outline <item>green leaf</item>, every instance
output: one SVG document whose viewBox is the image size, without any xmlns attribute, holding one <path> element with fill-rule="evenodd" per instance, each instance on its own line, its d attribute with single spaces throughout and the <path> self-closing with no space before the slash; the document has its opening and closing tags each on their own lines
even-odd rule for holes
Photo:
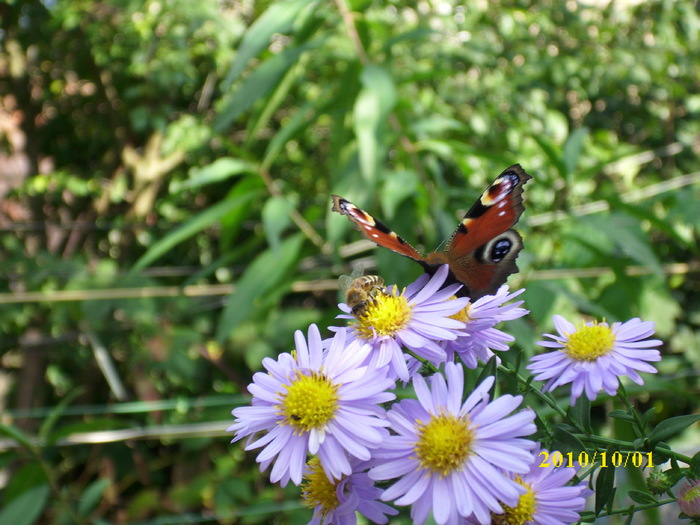
<svg viewBox="0 0 700 525">
<path fill-rule="evenodd" d="M 32 525 L 35 521 L 42 513 L 47 502 L 50 490 L 48 484 L 44 484 L 33 487 L 9 502 L 5 502 L 0 513 L 0 523 L 4 524 L 21 525 Z"/>
<path fill-rule="evenodd" d="M 417 174 L 412 171 L 400 171 L 402 172 L 391 173 L 388 177 L 380 196 L 381 200 L 382 208 L 389 218 L 395 217 L 398 207 L 403 200 L 410 196 L 414 196 L 417 192 L 419 182 Z"/>
<path fill-rule="evenodd" d="M 242 208 L 259 193 L 255 190 L 236 197 L 222 201 L 200 213 L 184 223 L 179 227 L 162 239 L 154 244 L 144 255 L 139 258 L 131 269 L 131 273 L 136 272 L 146 267 L 180 243 L 209 226 L 231 211 Z"/>
<path fill-rule="evenodd" d="M 3 487 L 3 502 L 10 502 L 24 493 L 36 487 L 49 483 L 47 473 L 38 461 L 32 461 L 13 468 L 12 475 L 9 479 L 6 486 Z"/>
<path fill-rule="evenodd" d="M 693 415 L 686 415 L 669 418 L 659 423 L 649 434 L 648 441 L 653 448 L 655 446 L 660 442 L 674 436 L 693 424 L 700 420 L 700 414 L 695 414 Z"/>
<path fill-rule="evenodd" d="M 379 160 L 380 138 L 379 130 L 392 110 L 396 102 L 397 94 L 392 78 L 383 68 L 369 64 L 364 69 L 361 75 L 362 88 L 357 97 L 354 108 L 354 128 L 358 143 L 361 172 L 366 181 L 374 181 Z"/>
<path fill-rule="evenodd" d="M 208 165 L 200 168 L 192 168 L 189 172 L 189 179 L 181 185 L 181 189 L 189 189 L 201 187 L 206 185 L 223 181 L 235 176 L 247 173 L 257 173 L 258 168 L 255 164 L 235 158 L 229 157 L 222 157 Z"/>
<path fill-rule="evenodd" d="M 544 135 L 535 134 L 530 136 L 540 147 L 547 157 L 550 162 L 556 169 L 562 179 L 566 180 L 568 175 L 566 162 L 562 159 L 560 151 L 557 145 L 553 143 L 551 139 Z"/>
<path fill-rule="evenodd" d="M 497 356 L 494 355 L 484 366 L 483 370 L 480 373 L 475 383 L 475 387 L 481 384 L 486 378 L 490 376 L 494 376 L 497 381 L 498 377 L 497 369 L 499 360 Z M 490 395 L 493 397 L 496 385 L 496 381 L 490 390 Z"/>
<path fill-rule="evenodd" d="M 0 423 L 0 434 L 3 434 L 13 439 L 28 450 L 33 450 L 34 446 L 31 442 L 31 438 L 25 434 L 20 430 L 16 427 Z"/>
<path fill-rule="evenodd" d="M 627 495 L 635 502 L 641 504 L 653 504 L 657 502 L 657 499 L 652 495 L 641 491 L 635 490 L 630 490 Z"/>
<path fill-rule="evenodd" d="M 630 422 L 634 422 L 635 421 L 634 417 L 630 415 L 628 411 L 619 409 L 615 409 L 608 413 L 608 416 L 611 418 L 617 419 Z"/>
<path fill-rule="evenodd" d="M 567 175 L 574 173 L 578 164 L 583 145 L 583 143 L 589 132 L 588 128 L 582 127 L 577 129 L 569 135 L 563 148 L 563 161 L 567 171 Z"/>
<path fill-rule="evenodd" d="M 690 463 L 689 464 L 690 469 L 697 478 L 700 478 L 700 452 L 697 452 L 691 459 Z"/>
<path fill-rule="evenodd" d="M 609 467 L 601 467 L 598 472 L 598 475 L 595 484 L 595 504 L 594 508 L 597 516 L 609 501 L 613 498 L 614 492 L 615 468 Z"/>
<path fill-rule="evenodd" d="M 316 42 L 288 48 L 266 60 L 247 76 L 240 86 L 239 89 L 225 97 L 222 106 L 212 124 L 213 129 L 219 133 L 225 131 L 236 119 L 253 105 L 256 101 L 264 98 L 278 83 L 284 74 L 298 59 L 301 54 L 309 49 L 318 46 L 321 42 Z"/>
<path fill-rule="evenodd" d="M 295 207 L 294 203 L 283 197 L 272 197 L 265 202 L 262 212 L 262 222 L 265 235 L 268 242 L 273 251 L 278 251 L 281 240 L 281 235 L 284 231 L 291 223 L 290 213 Z"/>
<path fill-rule="evenodd" d="M 236 57 L 222 85 L 222 91 L 228 91 L 232 83 L 236 81 L 247 65 L 250 60 L 267 47 L 273 34 L 277 33 L 286 34 L 292 29 L 294 22 L 304 8 L 312 9 L 315 3 L 308 0 L 289 0 L 273 2 L 270 6 L 251 26 L 246 32 L 237 51 Z"/>
<path fill-rule="evenodd" d="M 315 114 L 319 99 L 316 99 L 303 105 L 294 115 L 284 126 L 279 129 L 269 142 L 266 148 L 260 168 L 267 171 L 289 140 L 302 130 L 311 122 Z"/>
<path fill-rule="evenodd" d="M 577 454 L 586 450 L 586 448 L 582 441 L 572 433 L 567 425 L 560 423 L 553 425 L 553 448 L 564 454 L 571 452 Z"/>
<path fill-rule="evenodd" d="M 39 440 L 49 440 L 49 436 L 56 422 L 66 409 L 73 401 L 77 397 L 85 392 L 85 388 L 79 387 L 74 389 L 61 399 L 61 401 L 51 411 L 47 418 L 45 418 L 38 433 Z"/>
<path fill-rule="evenodd" d="M 569 414 L 572 419 L 577 422 L 588 432 L 592 432 L 590 417 L 590 410 L 591 406 L 590 401 L 586 396 L 580 396 L 576 401 L 575 405 L 569 409 Z"/>
<path fill-rule="evenodd" d="M 89 514 L 97 505 L 105 491 L 110 484 L 110 480 L 105 478 L 94 480 L 83 492 L 78 505 L 78 512 L 80 516 L 87 517 Z"/>
<path fill-rule="evenodd" d="M 300 233 L 285 240 L 277 250 L 268 249 L 253 260 L 236 284 L 234 291 L 229 297 L 225 308 L 220 317 L 217 330 L 217 341 L 222 344 L 229 333 L 241 323 L 249 318 L 254 310 L 256 299 L 281 283 L 295 265 L 298 259 L 304 238 Z"/>
</svg>

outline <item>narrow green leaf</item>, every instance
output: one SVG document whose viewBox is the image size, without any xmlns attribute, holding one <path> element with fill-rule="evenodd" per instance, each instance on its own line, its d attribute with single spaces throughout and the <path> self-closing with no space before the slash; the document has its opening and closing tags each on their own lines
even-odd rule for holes
<svg viewBox="0 0 700 525">
<path fill-rule="evenodd" d="M 247 173 L 256 173 L 258 169 L 253 163 L 230 157 L 221 157 L 208 165 L 200 168 L 192 168 L 189 172 L 189 179 L 182 184 L 180 188 L 187 189 L 198 188 L 206 185 L 223 181 L 235 176 L 241 175 Z"/>
<path fill-rule="evenodd" d="M 3 495 L 3 502 L 9 502 L 20 496 L 30 490 L 38 486 L 47 484 L 49 481 L 46 471 L 38 461 L 31 461 L 18 466 L 16 465 L 12 467 L 12 475 L 3 488 L 2 497 Z"/>
<path fill-rule="evenodd" d="M 584 140 L 588 136 L 589 130 L 587 127 L 582 127 L 573 131 L 568 137 L 563 148 L 563 162 L 569 175 L 575 172 L 580 158 Z"/>
<path fill-rule="evenodd" d="M 284 34 L 288 33 L 292 28 L 295 20 L 304 8 L 311 8 L 315 3 L 308 0 L 289 0 L 273 2 L 270 6 L 250 27 L 246 32 L 239 47 L 235 58 L 230 70 L 222 84 L 222 91 L 227 91 L 232 83 L 236 81 L 247 65 L 250 60 L 267 47 L 273 34 L 277 33 Z"/>
<path fill-rule="evenodd" d="M 700 452 L 697 452 L 691 459 L 689 466 L 691 470 L 696 477 L 700 478 Z"/>
<path fill-rule="evenodd" d="M 92 510 L 96 507 L 105 491 L 110 484 L 110 479 L 102 478 L 96 480 L 87 487 L 83 492 L 78 505 L 78 512 L 80 516 L 87 517 Z"/>
<path fill-rule="evenodd" d="M 590 401 L 586 396 L 580 396 L 576 401 L 575 405 L 569 409 L 569 414 L 572 419 L 577 422 L 588 432 L 592 432 L 590 418 L 590 410 L 591 406 Z"/>
<path fill-rule="evenodd" d="M 395 217 L 399 206 L 407 197 L 416 195 L 418 187 L 419 181 L 417 174 L 413 171 L 402 171 L 400 172 L 392 173 L 388 175 L 384 189 L 380 195 L 383 210 L 389 218 Z"/>
<path fill-rule="evenodd" d="M 656 407 L 652 407 L 649 409 L 643 414 L 642 419 L 642 424 L 645 429 L 653 417 L 656 413 Z M 658 330 L 658 326 L 657 324 L 657 328 Z"/>
<path fill-rule="evenodd" d="M 608 415 L 610 418 L 617 419 L 630 422 L 634 422 L 634 418 L 625 410 L 617 409 L 609 412 Z"/>
<path fill-rule="evenodd" d="M 8 503 L 6 502 L 0 512 L 0 523 L 4 524 L 21 525 L 32 525 L 35 521 L 42 513 L 47 502 L 50 490 L 48 484 L 43 484 L 34 487 L 18 496 Z"/>
<path fill-rule="evenodd" d="M 235 290 L 230 296 L 226 305 L 220 317 L 217 330 L 217 341 L 222 344 L 230 332 L 242 322 L 248 319 L 254 310 L 256 299 L 281 283 L 297 262 L 304 239 L 300 233 L 283 241 L 278 250 L 268 249 L 261 254 L 250 264 L 245 272 L 236 283 Z"/>
<path fill-rule="evenodd" d="M 20 430 L 13 426 L 7 425 L 0 423 L 0 434 L 3 434 L 13 439 L 23 446 L 28 450 L 32 450 L 33 448 L 30 437 L 25 434 Z"/>
<path fill-rule="evenodd" d="M 560 149 L 545 135 L 535 134 L 530 137 L 538 144 L 549 160 L 556 168 L 561 178 L 566 180 L 568 175 L 566 163 L 564 161 L 561 156 Z"/>
<path fill-rule="evenodd" d="M 635 502 L 641 504 L 653 504 L 657 502 L 656 498 L 652 495 L 641 491 L 635 490 L 630 490 L 627 495 Z"/>
<path fill-rule="evenodd" d="M 276 86 L 284 74 L 298 59 L 303 52 L 321 44 L 316 42 L 288 48 L 264 61 L 249 74 L 241 84 L 239 89 L 225 97 L 221 107 L 212 124 L 212 128 L 217 132 L 223 132 L 242 114 L 247 110 L 258 100 L 265 98 L 270 91 Z"/>
<path fill-rule="evenodd" d="M 564 454 L 568 452 L 572 452 L 576 454 L 586 450 L 586 448 L 582 441 L 571 432 L 569 426 L 559 423 L 553 425 L 553 439 L 554 437 L 553 446 L 554 448 Z"/>
<path fill-rule="evenodd" d="M 281 235 L 291 223 L 290 213 L 295 207 L 294 203 L 283 197 L 272 197 L 265 202 L 262 212 L 262 219 L 263 229 L 268 243 L 273 251 L 278 250 L 281 240 Z"/>
<path fill-rule="evenodd" d="M 261 164 L 262 170 L 267 170 L 272 164 L 289 140 L 306 127 L 312 120 L 317 113 L 315 110 L 319 101 L 318 98 L 305 104 L 297 110 L 293 117 L 286 122 L 284 126 L 279 129 L 268 143 Z"/>
<path fill-rule="evenodd" d="M 80 387 L 74 389 L 61 399 L 61 400 L 51 411 L 47 418 L 45 418 L 38 433 L 39 440 L 48 440 L 51 432 L 56 422 L 64 413 L 66 408 L 72 403 L 75 398 L 84 393 L 85 389 L 86 388 Z"/>
<path fill-rule="evenodd" d="M 682 431 L 686 428 L 700 420 L 700 414 L 695 414 L 691 415 L 687 415 L 672 417 L 660 422 L 649 434 L 648 441 L 653 448 L 655 446 L 660 442 L 674 436 Z"/>
<path fill-rule="evenodd" d="M 138 259 L 132 268 L 131 273 L 136 272 L 146 267 L 180 243 L 212 224 L 231 211 L 243 207 L 259 193 L 256 191 L 252 191 L 233 198 L 222 201 L 200 213 L 184 223 L 178 228 L 156 243 L 142 256 Z"/>
<path fill-rule="evenodd" d="M 488 376 L 493 376 L 498 379 L 497 371 L 498 361 L 498 357 L 494 355 L 484 366 L 476 381 L 475 385 L 477 386 L 483 382 Z M 493 399 L 494 390 L 495 392 L 496 382 L 490 390 L 490 394 Z"/>
<path fill-rule="evenodd" d="M 372 181 L 375 177 L 379 159 L 380 139 L 379 130 L 396 103 L 396 90 L 392 78 L 383 68 L 372 65 L 367 65 L 361 75 L 362 87 L 355 102 L 354 113 L 354 129 L 358 143 L 361 173 L 367 181 Z"/>
<path fill-rule="evenodd" d="M 306 74 L 306 66 L 310 57 L 308 53 L 301 56 L 298 61 L 293 67 L 289 67 L 272 92 L 266 99 L 259 110 L 248 123 L 247 128 L 247 136 L 244 145 L 245 149 L 251 149 L 251 145 L 260 137 L 260 131 L 267 128 L 273 128 L 278 127 L 274 124 L 270 125 L 271 120 L 279 108 L 288 98 L 292 87 L 296 85 L 298 80 Z"/>
<path fill-rule="evenodd" d="M 614 493 L 615 468 L 609 467 L 601 467 L 598 472 L 598 475 L 595 484 L 595 504 L 594 508 L 597 516 L 612 497 Z"/>
</svg>

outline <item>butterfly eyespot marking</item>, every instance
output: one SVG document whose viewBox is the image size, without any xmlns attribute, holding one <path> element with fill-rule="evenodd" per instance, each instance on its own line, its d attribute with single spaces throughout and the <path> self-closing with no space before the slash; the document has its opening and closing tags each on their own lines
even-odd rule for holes
<svg viewBox="0 0 700 525">
<path fill-rule="evenodd" d="M 475 256 L 478 261 L 487 264 L 496 264 L 508 258 L 514 258 L 522 246 L 522 241 L 520 236 L 515 230 L 509 230 L 477 249 Z"/>
</svg>

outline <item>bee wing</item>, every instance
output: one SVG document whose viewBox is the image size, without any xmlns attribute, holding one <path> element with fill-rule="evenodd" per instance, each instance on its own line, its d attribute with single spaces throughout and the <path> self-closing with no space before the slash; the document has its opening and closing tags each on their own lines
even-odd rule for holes
<svg viewBox="0 0 700 525">
<path fill-rule="evenodd" d="M 338 285 L 341 292 L 342 292 L 344 295 L 351 286 L 355 279 L 356 278 L 351 276 L 345 275 L 341 275 L 338 279 Z"/>
</svg>

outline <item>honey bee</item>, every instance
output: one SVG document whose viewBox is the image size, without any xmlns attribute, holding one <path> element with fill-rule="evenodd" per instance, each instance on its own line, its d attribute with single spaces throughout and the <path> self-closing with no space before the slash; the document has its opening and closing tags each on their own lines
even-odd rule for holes
<svg viewBox="0 0 700 525">
<path fill-rule="evenodd" d="M 354 277 L 344 275 L 339 278 L 340 289 L 345 293 L 345 302 L 351 308 L 351 312 L 354 317 L 359 318 L 365 314 L 369 306 L 375 301 L 375 297 L 379 294 L 386 294 L 388 293 L 384 285 L 384 281 L 382 277 L 375 275 L 370 275 Z"/>
</svg>

